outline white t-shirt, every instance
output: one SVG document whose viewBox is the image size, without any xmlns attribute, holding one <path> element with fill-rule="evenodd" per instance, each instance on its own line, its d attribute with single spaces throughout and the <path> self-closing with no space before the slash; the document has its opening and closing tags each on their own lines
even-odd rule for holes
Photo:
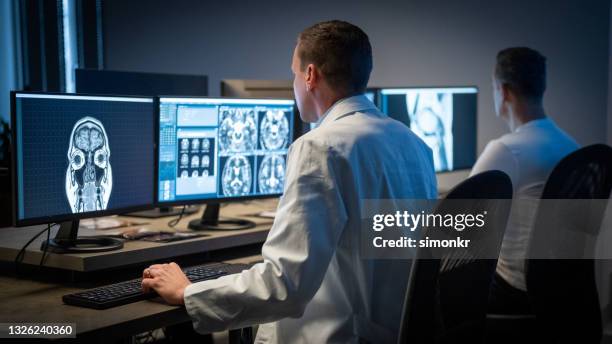
<svg viewBox="0 0 612 344">
<path fill-rule="evenodd" d="M 472 170 L 471 175 L 490 170 L 500 170 L 508 174 L 512 182 L 514 191 L 514 199 L 519 201 L 513 203 L 496 270 L 498 274 L 514 287 L 526 291 L 524 258 L 527 253 L 529 236 L 537 212 L 537 201 L 540 197 L 547 178 L 559 161 L 579 147 L 575 140 L 557 126 L 549 117 L 528 122 L 518 127 L 515 131 L 490 142 L 485 148 Z"/>
</svg>

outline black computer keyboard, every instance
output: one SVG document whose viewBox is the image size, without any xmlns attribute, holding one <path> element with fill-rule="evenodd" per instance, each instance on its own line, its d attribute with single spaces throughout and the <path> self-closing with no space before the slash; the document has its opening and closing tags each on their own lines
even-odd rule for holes
<svg viewBox="0 0 612 344">
<path fill-rule="evenodd" d="M 143 293 L 141 285 L 142 278 L 117 283 L 62 296 L 65 304 L 97 309 L 105 309 L 135 302 L 156 297 L 156 292 Z M 183 270 L 190 281 L 195 282 L 216 278 L 221 276 L 240 272 L 250 267 L 250 265 L 242 264 L 232 264 L 216 263 L 184 268 Z"/>
</svg>

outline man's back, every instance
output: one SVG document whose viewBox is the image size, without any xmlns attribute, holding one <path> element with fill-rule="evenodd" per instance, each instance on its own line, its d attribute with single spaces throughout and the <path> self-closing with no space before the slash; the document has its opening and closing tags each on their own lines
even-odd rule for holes
<svg viewBox="0 0 612 344">
<path fill-rule="evenodd" d="M 430 149 L 404 125 L 379 112 L 363 97 L 354 97 L 345 100 L 331 111 L 318 128 L 307 134 L 294 144 L 294 149 L 303 149 L 308 146 L 309 154 L 300 154 L 300 160 L 321 154 L 331 157 L 332 174 L 345 209 L 347 220 L 343 228 L 319 228 L 312 231 L 325 230 L 338 231 L 337 245 L 319 289 L 306 307 L 302 316 L 296 320 L 287 318 L 269 326 L 280 343 L 292 337 L 292 342 L 356 341 L 360 338 L 377 342 L 394 341 L 397 334 L 405 289 L 410 269 L 410 261 L 392 260 L 365 260 L 360 255 L 361 204 L 364 199 L 436 199 L 436 182 Z M 317 325 L 316 333 L 308 330 L 313 323 Z M 360 112 L 343 113 L 352 109 L 363 108 Z M 265 336 L 266 330 L 262 329 L 260 336 Z"/>
<path fill-rule="evenodd" d="M 577 143 L 550 119 L 545 118 L 531 121 L 519 127 L 515 131 L 489 143 L 473 169 L 472 174 L 494 169 L 502 170 L 510 176 L 514 189 L 514 199 L 518 200 L 513 206 L 506 231 L 496 272 L 507 281 L 513 287 L 522 290 L 526 290 L 524 265 L 529 236 L 537 210 L 537 201 L 540 197 L 545 183 L 549 175 L 560 160 L 578 148 Z"/>
</svg>

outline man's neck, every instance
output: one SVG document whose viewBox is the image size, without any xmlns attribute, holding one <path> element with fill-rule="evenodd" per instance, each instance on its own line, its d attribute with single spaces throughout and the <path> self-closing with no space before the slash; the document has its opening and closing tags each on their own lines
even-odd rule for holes
<svg viewBox="0 0 612 344">
<path fill-rule="evenodd" d="M 546 114 L 543 107 L 541 103 L 524 103 L 516 104 L 512 110 L 510 126 L 510 129 L 513 131 L 520 126 L 532 121 L 540 119 L 546 118 Z"/>
<path fill-rule="evenodd" d="M 323 95 L 319 100 L 315 102 L 317 113 L 319 119 L 325 115 L 331 107 L 339 101 L 345 98 L 352 96 L 351 94 L 341 94 L 335 93 L 337 94 L 333 94 Z"/>
</svg>

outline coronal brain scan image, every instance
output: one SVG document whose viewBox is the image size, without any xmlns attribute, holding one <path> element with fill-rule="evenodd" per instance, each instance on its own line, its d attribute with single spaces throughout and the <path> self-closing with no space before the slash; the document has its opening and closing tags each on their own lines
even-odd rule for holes
<svg viewBox="0 0 612 344">
<path fill-rule="evenodd" d="M 200 147 L 200 140 L 196 138 L 192 140 L 191 145 L 192 151 L 198 151 Z"/>
<path fill-rule="evenodd" d="M 189 158 L 188 154 L 183 154 L 182 153 L 180 162 L 181 166 L 187 166 L 189 163 Z"/>
<path fill-rule="evenodd" d="M 192 156 L 191 161 L 191 168 L 199 168 L 200 164 L 200 160 L 198 156 L 196 155 L 197 156 Z"/>
<path fill-rule="evenodd" d="M 443 170 L 452 170 L 453 153 L 452 112 L 453 114 L 452 94 L 447 93 L 427 92 L 407 92 L 406 99 L 407 110 L 410 118 L 410 128 L 432 149 L 435 169 L 438 171 Z"/>
<path fill-rule="evenodd" d="M 224 195 L 229 196 L 234 196 L 247 195 L 251 191 L 252 179 L 251 166 L 249 161 L 244 155 L 234 155 L 227 159 L 223 168 L 222 177 L 222 187 Z"/>
<path fill-rule="evenodd" d="M 284 148 L 288 142 L 289 138 L 289 122 L 286 117 L 284 111 L 278 110 L 268 110 L 262 118 L 260 124 L 260 141 L 263 148 L 270 150 L 274 150 Z"/>
<path fill-rule="evenodd" d="M 262 193 L 271 194 L 282 193 L 284 184 L 285 174 L 285 161 L 284 156 L 273 154 L 264 157 L 259 169 L 258 180 L 259 191 Z"/>
<path fill-rule="evenodd" d="M 187 139 L 182 139 L 181 142 L 181 150 L 185 151 L 189 149 L 189 140 Z"/>
<path fill-rule="evenodd" d="M 209 139 L 205 138 L 203 139 L 202 140 L 202 151 L 206 152 L 209 151 L 210 147 L 210 143 Z"/>
<path fill-rule="evenodd" d="M 208 155 L 203 155 L 201 161 L 201 167 L 204 168 L 208 168 L 210 165 L 210 159 Z"/>
<path fill-rule="evenodd" d="M 229 109 L 221 112 L 219 135 L 220 142 L 219 143 L 221 152 L 241 152 L 254 149 L 256 145 L 256 122 L 255 113 L 253 110 Z"/>
<path fill-rule="evenodd" d="M 110 148 L 107 134 L 103 125 L 100 121 L 92 117 L 86 116 L 76 122 L 72 129 L 67 156 L 68 161 L 65 190 L 72 213 L 106 210 L 111 193 L 113 184 L 112 170 L 110 162 Z"/>
</svg>

